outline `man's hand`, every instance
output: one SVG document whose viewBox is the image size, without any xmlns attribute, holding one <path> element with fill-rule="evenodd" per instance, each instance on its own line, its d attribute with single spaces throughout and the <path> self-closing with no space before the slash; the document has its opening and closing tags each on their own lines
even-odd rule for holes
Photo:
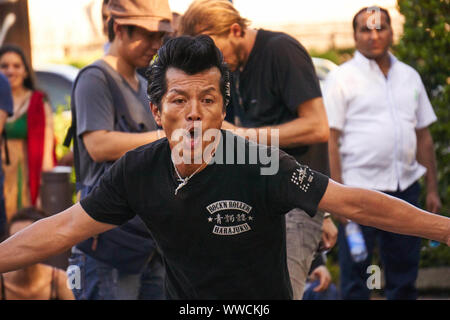
<svg viewBox="0 0 450 320">
<path fill-rule="evenodd" d="M 333 222 L 330 218 L 323 219 L 322 235 L 323 250 L 330 250 L 336 243 L 338 234 L 338 230 Z"/>
<path fill-rule="evenodd" d="M 434 213 L 438 213 L 440 210 L 442 206 L 439 196 L 437 192 L 428 192 L 426 198 L 426 207 L 427 211 Z"/>
<path fill-rule="evenodd" d="M 321 292 L 327 290 L 331 282 L 331 275 L 326 267 L 327 266 L 321 265 L 314 269 L 310 275 L 310 279 L 313 280 L 319 280 L 319 285 L 312 291 L 317 292 Z"/>
</svg>

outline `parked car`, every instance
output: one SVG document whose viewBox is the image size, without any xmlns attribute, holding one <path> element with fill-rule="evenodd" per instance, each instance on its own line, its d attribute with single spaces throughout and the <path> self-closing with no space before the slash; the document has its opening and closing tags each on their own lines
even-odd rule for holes
<svg viewBox="0 0 450 320">
<path fill-rule="evenodd" d="M 312 59 L 315 69 L 318 78 L 321 86 L 322 91 L 323 93 L 323 88 L 324 82 L 328 73 L 338 66 L 333 62 L 327 59 L 315 57 L 312 57 Z"/>
<path fill-rule="evenodd" d="M 61 105 L 64 107 L 64 111 L 70 111 L 70 105 L 68 102 L 70 98 L 73 83 L 80 69 L 69 65 L 57 64 L 51 64 L 36 69 L 35 71 L 38 88 L 46 93 L 54 112 L 56 112 L 57 107 Z"/>
</svg>

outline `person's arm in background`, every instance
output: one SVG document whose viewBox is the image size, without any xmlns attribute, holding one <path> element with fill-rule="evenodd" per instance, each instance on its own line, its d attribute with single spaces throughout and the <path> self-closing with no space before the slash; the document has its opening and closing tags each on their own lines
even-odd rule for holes
<svg viewBox="0 0 450 320">
<path fill-rule="evenodd" d="M 342 131 L 336 129 L 330 128 L 330 137 L 328 145 L 329 149 L 330 174 L 331 179 L 342 184 L 342 177 L 341 162 L 339 150 L 339 139 Z M 337 216 L 333 217 L 340 223 L 345 225 L 347 223 L 347 219 Z"/>
<path fill-rule="evenodd" d="M 330 137 L 328 145 L 329 149 L 330 172 L 331 178 L 337 182 L 342 183 L 342 178 L 341 163 L 339 149 L 339 139 L 341 134 L 340 130 L 335 129 L 331 128 L 330 131 Z"/>
<path fill-rule="evenodd" d="M 2 109 L 0 109 L 0 133 L 2 133 L 7 119 L 8 115 L 6 111 Z M 0 134 L 0 138 L 1 140 L 1 136 Z"/>
<path fill-rule="evenodd" d="M 44 147 L 42 167 L 42 171 L 51 170 L 55 165 L 54 160 L 55 140 L 54 129 L 53 116 L 53 112 L 51 106 L 44 100 L 45 123 L 44 142 Z"/>
<path fill-rule="evenodd" d="M 98 130 L 87 132 L 82 135 L 83 141 L 89 154 L 95 162 L 116 161 L 128 151 L 132 150 L 138 147 L 152 142 L 164 137 L 165 137 L 164 130 L 158 130 L 142 133 L 134 133 L 114 131 Z"/>
<path fill-rule="evenodd" d="M 246 132 L 256 130 L 256 137 L 259 143 L 274 144 L 272 135 L 277 135 L 274 142 L 278 142 L 280 148 L 290 148 L 327 142 L 329 137 L 328 122 L 320 86 L 311 57 L 302 45 L 292 39 L 283 36 L 274 38 L 264 50 L 271 56 L 270 66 L 263 66 L 271 71 L 273 78 L 273 82 L 265 85 L 271 87 L 261 88 L 267 90 L 274 90 L 277 94 L 277 100 L 282 101 L 283 105 L 272 107 L 287 108 L 291 114 L 296 114 L 296 118 L 285 123 L 274 123 L 267 126 L 249 129 L 242 129 L 234 133 L 244 136 Z M 271 135 L 267 142 L 259 140 L 260 136 L 258 132 L 265 129 Z M 225 127 L 230 125 L 226 122 Z M 271 133 L 271 129 L 276 131 Z"/>
<path fill-rule="evenodd" d="M 164 131 L 160 130 L 138 133 L 115 131 L 115 111 L 113 97 L 104 74 L 98 70 L 86 70 L 80 77 L 74 90 L 74 96 L 76 103 L 76 119 L 77 135 L 82 137 L 85 146 L 91 158 L 96 162 L 115 161 L 129 151 L 145 144 L 150 143 L 164 137 Z"/>
<path fill-rule="evenodd" d="M 324 264 L 315 268 L 311 273 L 309 277 L 312 280 L 319 280 L 319 284 L 312 290 L 315 292 L 322 292 L 326 290 L 327 290 L 331 283 L 332 278 L 330 273 L 325 265 Z"/>
<path fill-rule="evenodd" d="M 318 280 L 319 284 L 312 290 L 315 292 L 322 292 L 328 289 L 332 279 L 330 274 L 325 264 L 326 257 L 324 253 L 318 253 L 311 264 L 310 272 L 308 277 L 310 281 Z"/>
<path fill-rule="evenodd" d="M 8 116 L 12 116 L 13 112 L 13 100 L 10 85 L 8 79 L 0 72 L 0 141 L 1 139 L 1 133 L 3 133 L 4 127 Z"/>
<path fill-rule="evenodd" d="M 222 129 L 232 130 L 236 134 L 252 139 L 253 132 L 256 132 L 256 142 L 262 143 L 258 139 L 262 135 L 258 134 L 260 130 L 265 130 L 268 135 L 267 144 L 272 144 L 274 129 L 278 130 L 278 139 L 275 138 L 281 148 L 290 148 L 305 145 L 320 143 L 328 141 L 329 135 L 329 130 L 327 118 L 322 97 L 318 97 L 306 101 L 300 104 L 297 108 L 297 118 L 283 124 L 271 126 L 267 126 L 258 128 L 243 128 L 237 127 L 227 122 L 224 122 Z"/>
<path fill-rule="evenodd" d="M 431 212 L 436 213 L 441 209 L 441 203 L 440 198 L 438 193 L 437 174 L 436 160 L 434 148 L 433 140 L 428 127 L 416 130 L 417 142 L 417 161 L 427 169 L 425 177 L 426 187 L 426 209 Z"/>
<path fill-rule="evenodd" d="M 325 216 L 323 221 L 322 230 L 322 236 L 321 243 L 322 247 L 318 249 L 321 250 L 329 250 L 334 247 L 336 243 L 338 235 L 338 230 L 335 225 L 331 218 L 331 216 L 329 213 L 325 213 L 329 216 Z"/>
</svg>

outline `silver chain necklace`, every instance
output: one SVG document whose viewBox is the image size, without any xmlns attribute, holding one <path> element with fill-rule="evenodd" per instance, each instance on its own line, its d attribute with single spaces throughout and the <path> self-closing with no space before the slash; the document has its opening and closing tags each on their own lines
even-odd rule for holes
<svg viewBox="0 0 450 320">
<path fill-rule="evenodd" d="M 206 165 L 205 167 L 206 167 L 213 157 L 215 153 L 216 145 L 211 153 L 211 155 L 207 161 L 206 161 L 200 166 L 189 176 L 185 178 L 182 178 L 177 169 L 175 164 L 172 162 L 176 173 L 178 177 L 178 181 L 180 181 L 181 182 L 175 190 L 175 195 L 177 195 L 178 190 L 179 190 L 188 183 L 189 180 L 201 169 Z"/>
<path fill-rule="evenodd" d="M 175 190 L 175 195 L 177 195 L 178 190 L 179 190 L 188 183 L 189 179 L 191 179 L 202 167 L 203 169 L 204 164 L 203 164 L 196 169 L 191 175 L 185 178 L 182 178 L 177 169 L 175 165 L 176 164 L 172 164 L 174 165 L 175 172 L 176 172 L 178 177 L 178 181 L 182 181 L 181 182 Z"/>
</svg>

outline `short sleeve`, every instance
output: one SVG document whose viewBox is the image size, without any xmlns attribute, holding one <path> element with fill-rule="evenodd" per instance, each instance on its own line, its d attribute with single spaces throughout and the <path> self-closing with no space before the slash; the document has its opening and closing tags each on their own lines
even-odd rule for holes
<svg viewBox="0 0 450 320">
<path fill-rule="evenodd" d="M 345 121 L 346 107 L 347 105 L 344 93 L 340 85 L 337 72 L 333 71 L 327 76 L 325 81 L 324 90 L 324 103 L 327 114 L 328 119 L 330 128 L 338 129 L 342 131 L 344 127 Z"/>
<path fill-rule="evenodd" d="M 437 118 L 430 102 L 426 90 L 420 78 L 419 83 L 420 86 L 417 99 L 418 99 L 418 107 L 416 111 L 416 117 L 417 121 L 416 125 L 416 129 L 421 129 L 429 126 L 429 125 L 437 120 Z"/>
<path fill-rule="evenodd" d="M 276 174 L 268 177 L 267 187 L 270 200 L 275 211 L 281 213 L 286 213 L 294 208 L 301 208 L 311 216 L 315 215 L 320 201 L 322 198 L 328 185 L 329 178 L 319 172 L 312 170 L 308 167 L 300 164 L 292 157 L 280 150 L 279 163 L 279 169 Z"/>
<path fill-rule="evenodd" d="M 114 130 L 114 108 L 111 94 L 107 82 L 106 78 L 102 71 L 96 68 L 91 68 L 82 72 L 77 82 L 74 93 L 75 101 L 77 135 L 80 136 L 84 133 L 90 131 L 105 130 L 110 131 Z"/>
<path fill-rule="evenodd" d="M 115 164 L 108 170 L 107 170 L 100 180 L 98 186 L 93 189 L 89 195 L 80 201 L 80 203 L 84 210 L 95 220 L 106 223 L 117 225 L 121 225 L 135 216 L 135 214 L 129 205 L 126 187 L 126 155 L 115 162 Z"/>
<path fill-rule="evenodd" d="M 275 37 L 270 44 L 273 52 L 275 65 L 273 69 L 279 88 L 283 102 L 289 109 L 292 113 L 297 114 L 297 110 L 299 105 L 309 100 L 322 96 L 319 82 L 311 58 L 302 45 L 294 39 L 284 36 Z"/>
<path fill-rule="evenodd" d="M 11 90 L 9 83 L 6 77 L 1 74 L 0 75 L 0 109 L 3 110 L 10 116 L 13 114 L 13 102 Z"/>
</svg>

